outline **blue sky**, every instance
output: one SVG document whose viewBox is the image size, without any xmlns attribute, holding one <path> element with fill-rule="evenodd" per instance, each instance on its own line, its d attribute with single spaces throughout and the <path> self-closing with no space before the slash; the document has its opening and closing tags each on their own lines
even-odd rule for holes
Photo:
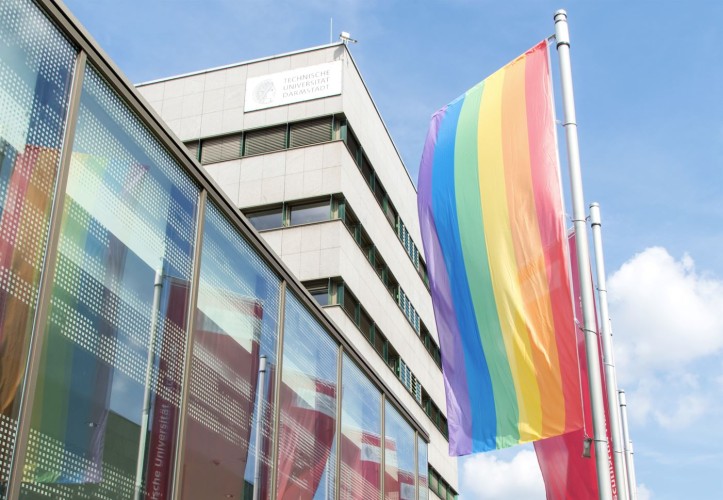
<svg viewBox="0 0 723 500">
<path fill-rule="evenodd" d="M 411 174 L 415 178 L 430 114 L 553 31 L 552 13 L 559 7 L 569 10 L 573 67 L 586 202 L 601 202 L 612 319 L 620 384 L 627 390 L 641 499 L 720 498 L 723 487 L 723 396 L 723 214 L 723 1 L 507 1 L 463 0 L 402 2 L 393 0 L 279 1 L 247 0 L 142 1 L 70 0 L 66 3 L 131 81 L 138 82 L 328 43 L 330 17 L 334 18 L 334 37 L 343 29 L 361 42 L 350 48 Z M 459 464 L 463 498 L 543 498 L 530 448 L 517 448 L 496 454 L 476 456 Z"/>
</svg>

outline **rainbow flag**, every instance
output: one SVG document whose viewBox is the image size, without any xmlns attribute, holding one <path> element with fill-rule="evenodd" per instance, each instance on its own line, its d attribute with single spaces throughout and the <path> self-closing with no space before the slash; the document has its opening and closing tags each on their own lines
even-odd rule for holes
<svg viewBox="0 0 723 500">
<path fill-rule="evenodd" d="M 500 448 L 562 434 L 582 427 L 580 392 L 569 267 L 554 120 L 550 72 L 546 42 L 541 42 L 433 115 L 420 166 L 418 207 L 442 357 L 447 399 L 450 454 L 461 455 Z"/>
</svg>

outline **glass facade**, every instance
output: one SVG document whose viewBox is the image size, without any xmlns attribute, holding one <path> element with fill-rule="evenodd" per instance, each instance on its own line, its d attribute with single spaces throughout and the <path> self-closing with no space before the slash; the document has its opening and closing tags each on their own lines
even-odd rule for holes
<svg viewBox="0 0 723 500">
<path fill-rule="evenodd" d="M 378 498 L 387 490 L 395 498 L 415 498 L 417 484 L 414 449 L 420 434 L 387 403 L 385 430 L 382 417 L 382 391 L 339 345 L 340 333 L 321 324 L 308 302 L 295 295 L 301 288 L 264 248 L 246 238 L 243 223 L 222 207 L 219 193 L 204 190 L 192 171 L 172 153 L 172 139 L 149 128 L 146 115 L 129 90 L 110 78 L 105 61 L 91 54 L 80 79 L 71 82 L 78 52 L 62 33 L 82 47 L 86 43 L 71 24 L 60 30 L 43 12 L 44 1 L 10 0 L 0 5 L 0 366 L 0 498 L 78 498 L 135 499 L 166 498 L 277 498 L 281 499 Z M 381 472 L 381 436 L 387 436 L 387 475 Z M 63 145 L 67 119 L 73 119 L 72 137 Z M 298 216 L 315 218 L 319 207 L 309 207 Z M 265 357 L 264 383 L 260 385 L 259 368 Z M 68 178 L 58 191 L 57 180 Z M 70 104 L 71 92 L 80 99 Z"/>
<path fill-rule="evenodd" d="M 390 500 L 412 500 L 416 498 L 415 434 L 413 429 L 388 400 L 385 404 L 385 463 L 384 486 L 384 498 Z"/>
<path fill-rule="evenodd" d="M 341 439 L 340 500 L 379 499 L 381 492 L 381 393 L 363 374 L 350 358 L 345 356 L 343 360 Z"/>
<path fill-rule="evenodd" d="M 336 441 L 338 358 L 339 346 L 306 310 L 297 298 L 290 291 L 286 297 L 282 375 L 280 392 L 279 447 L 277 499 L 314 499 L 318 500 L 334 498 L 336 451 Z"/>
<path fill-rule="evenodd" d="M 213 203 L 209 202 L 206 209 L 202 251 L 199 289 L 193 336 L 193 348 L 185 438 L 185 461 L 182 492 L 184 498 L 250 498 L 254 488 L 257 445 L 261 449 L 258 465 L 262 470 L 260 492 L 269 491 L 268 473 L 271 460 L 270 443 L 273 415 L 273 402 L 269 381 L 274 379 L 278 323 L 280 280 L 258 256 Z M 260 356 L 267 358 L 265 387 L 257 385 Z M 258 443 L 252 440 L 260 420 L 262 440 Z M 261 401 L 260 413 L 257 401 Z"/>
<path fill-rule="evenodd" d="M 36 492 L 53 496 L 112 495 L 129 496 L 134 492 L 169 492 L 176 429 L 179 415 L 180 391 L 199 188 L 92 67 L 86 67 L 65 197 L 57 262 L 53 274 L 51 304 L 32 412 L 31 438 L 24 473 L 24 493 Z"/>
<path fill-rule="evenodd" d="M 428 500 L 429 496 L 428 471 L 428 444 L 423 440 L 418 437 L 417 440 L 417 474 L 418 482 L 419 500 Z"/>
<path fill-rule="evenodd" d="M 70 84 L 77 52 L 35 6 L 26 1 L 8 0 L 0 3 L 0 498 L 5 498 L 4 486 L 9 479 L 12 452 L 14 448 L 30 338 L 37 306 L 39 286 L 47 242 L 51 205 L 68 107 Z"/>
</svg>

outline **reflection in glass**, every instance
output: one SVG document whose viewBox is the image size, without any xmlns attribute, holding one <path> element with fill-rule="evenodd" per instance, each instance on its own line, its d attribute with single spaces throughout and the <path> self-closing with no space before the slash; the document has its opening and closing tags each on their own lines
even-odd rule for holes
<svg viewBox="0 0 723 500">
<path fill-rule="evenodd" d="M 427 500 L 429 497 L 428 474 L 428 446 L 426 442 L 422 440 L 421 436 L 417 435 L 417 448 L 418 454 L 417 458 L 418 472 L 418 480 L 419 500 Z"/>
<path fill-rule="evenodd" d="M 392 500 L 412 500 L 416 499 L 415 486 L 415 434 L 412 428 L 391 404 L 387 401 L 385 405 L 385 455 L 384 498 Z"/>
<path fill-rule="evenodd" d="M 300 205 L 290 206 L 290 226 L 316 222 L 325 221 L 330 219 L 330 204 L 329 200 L 319 202 Z"/>
<path fill-rule="evenodd" d="M 246 214 L 247 217 L 255 228 L 260 231 L 262 230 L 279 228 L 283 226 L 283 220 L 282 215 L 283 211 L 281 206 L 271 209 L 253 212 Z"/>
<path fill-rule="evenodd" d="M 57 262 L 54 270 L 51 304 L 33 406 L 30 439 L 21 493 L 58 498 L 135 498 L 151 495 L 161 498 L 169 494 L 182 376 L 198 188 L 160 143 L 89 64 L 85 72 L 64 205 Z"/>
<path fill-rule="evenodd" d="M 49 217 L 67 111 L 69 88 L 76 52 L 30 0 L 3 0 L 0 10 L 0 410 L 0 498 L 5 498 L 4 487 L 8 480 L 30 337 L 38 298 L 38 289 L 47 241 Z"/>
<path fill-rule="evenodd" d="M 341 455 L 340 500 L 355 500 L 378 499 L 381 493 L 381 394 L 346 354 L 343 360 L 342 390 Z"/>
<path fill-rule="evenodd" d="M 277 498 L 285 500 L 322 500 L 334 498 L 336 452 L 335 433 L 336 422 L 337 374 L 338 346 L 294 295 L 288 291 L 286 298 L 282 378 L 280 397 L 279 450 L 277 486 Z"/>
<path fill-rule="evenodd" d="M 266 498 L 268 494 L 268 479 L 271 451 L 270 442 L 273 413 L 271 392 L 276 364 L 276 340 L 280 281 L 214 204 L 209 202 L 206 208 L 198 301 L 195 323 L 184 458 L 182 496 L 187 499 L 214 498 L 251 499 L 253 494 L 256 448 L 253 436 L 260 417 L 257 406 L 259 357 L 264 354 L 267 359 L 266 383 L 262 390 L 262 440 L 261 444 L 259 498 Z"/>
</svg>

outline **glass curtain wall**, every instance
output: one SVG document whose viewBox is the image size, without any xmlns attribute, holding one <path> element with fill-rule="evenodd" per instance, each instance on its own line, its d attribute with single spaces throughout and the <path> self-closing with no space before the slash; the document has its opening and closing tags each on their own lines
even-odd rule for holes
<svg viewBox="0 0 723 500">
<path fill-rule="evenodd" d="M 343 359 L 341 429 L 340 454 L 341 463 L 340 472 L 340 500 L 366 500 L 379 499 L 381 495 L 381 394 L 349 357 L 345 355 Z"/>
<path fill-rule="evenodd" d="M 415 432 L 388 400 L 385 405 L 385 471 L 384 482 L 385 500 L 412 500 L 416 499 L 415 482 Z"/>
<path fill-rule="evenodd" d="M 383 476 L 390 498 L 414 498 L 414 430 L 389 404 L 386 408 L 386 477 L 381 472 L 381 393 L 349 358 L 343 359 L 345 398 L 339 401 L 339 344 L 290 290 L 285 296 L 283 360 L 277 360 L 281 280 L 211 200 L 206 206 L 195 324 L 188 325 L 200 190 L 188 173 L 90 62 L 84 73 L 75 134 L 71 143 L 67 187 L 57 195 L 63 201 L 56 263 L 44 269 L 50 215 L 58 170 L 76 50 L 31 0 L 0 1 L 0 416 L 0 499 L 5 498 L 31 333 L 42 334 L 36 390 L 28 395 L 30 432 L 22 471 L 21 498 L 169 498 L 177 443 L 182 437 L 185 451 L 180 491 L 185 498 L 252 498 L 255 486 L 260 498 L 271 497 L 271 476 L 275 474 L 276 499 L 333 499 L 338 488 L 346 498 L 379 498 Z M 41 276 L 49 272 L 49 311 L 44 324 L 34 325 Z M 186 407 L 180 401 L 190 327 L 193 341 Z M 258 386 L 259 358 L 267 358 L 266 384 Z M 186 435 L 177 435 L 182 407 L 186 408 Z M 315 218 L 323 207 L 311 206 L 296 215 Z M 342 429 L 342 451 L 336 441 L 338 427 Z M 274 424 L 278 430 L 278 441 L 272 442 Z"/>
<path fill-rule="evenodd" d="M 69 100 L 69 91 L 76 54 L 75 50 L 35 5 L 26 0 L 3 0 L 0 4 L 0 498 L 5 498 L 5 486 L 9 478 L 11 454 L 14 449 L 18 415 L 29 345 L 38 298 L 38 290 L 47 242 L 50 215 Z"/>
<path fill-rule="evenodd" d="M 170 492 L 180 397 L 199 188 L 94 68 L 88 65 L 85 72 L 64 205 L 57 261 L 53 274 L 51 304 L 32 408 L 31 430 L 21 492 L 23 497 L 46 496 L 61 498 L 165 498 Z"/>
<path fill-rule="evenodd" d="M 280 393 L 279 445 L 277 480 L 277 499 L 290 500 L 322 500 L 331 499 L 335 496 L 337 392 L 338 345 L 293 294 L 289 292 L 286 297 L 282 374 Z"/>
<path fill-rule="evenodd" d="M 250 500 L 253 494 L 257 445 L 254 439 L 256 428 L 261 420 L 260 469 L 259 499 L 269 496 L 270 449 L 273 414 L 272 391 L 276 374 L 276 353 L 279 306 L 280 280 L 261 259 L 215 205 L 209 201 L 206 207 L 198 299 L 193 336 L 193 348 L 186 427 L 182 495 L 186 499 L 213 498 L 230 498 Z M 264 387 L 258 387 L 259 356 L 266 356 L 267 363 Z M 260 413 L 256 402 L 260 394 L 262 403 Z"/>
<path fill-rule="evenodd" d="M 419 500 L 428 500 L 429 496 L 428 475 L 428 444 L 417 435 L 417 466 L 418 482 Z"/>
</svg>

